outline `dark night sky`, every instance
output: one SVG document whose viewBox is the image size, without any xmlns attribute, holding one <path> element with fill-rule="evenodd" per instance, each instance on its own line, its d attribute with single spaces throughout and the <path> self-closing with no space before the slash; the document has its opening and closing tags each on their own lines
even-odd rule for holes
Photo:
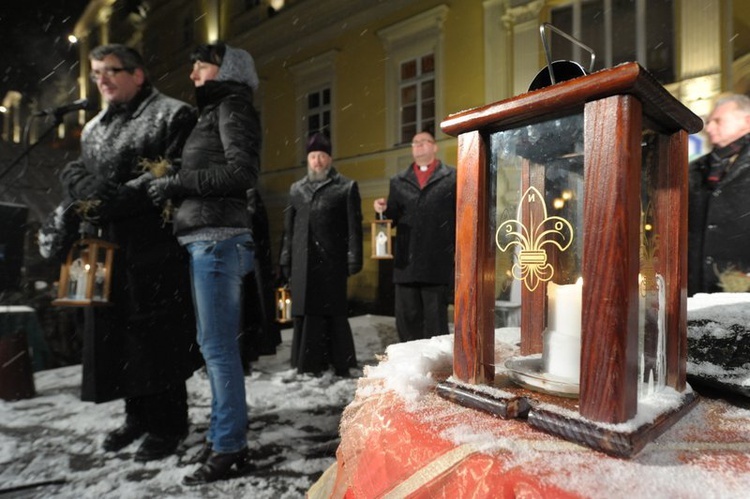
<svg viewBox="0 0 750 499">
<path fill-rule="evenodd" d="M 72 32 L 76 22 L 89 0 L 6 0 L 0 13 L 0 101 L 9 90 L 17 90 L 38 100 L 43 107 L 77 99 L 75 79 L 77 75 L 77 49 L 68 42 L 67 35 Z"/>
</svg>

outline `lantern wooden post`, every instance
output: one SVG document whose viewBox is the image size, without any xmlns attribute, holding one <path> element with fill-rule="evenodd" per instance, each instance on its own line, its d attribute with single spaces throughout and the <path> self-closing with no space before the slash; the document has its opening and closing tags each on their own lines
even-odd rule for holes
<svg viewBox="0 0 750 499">
<path fill-rule="evenodd" d="M 443 132 L 458 137 L 455 327 L 453 375 L 456 381 L 438 383 L 438 394 L 455 401 L 506 417 L 527 417 L 531 425 L 618 456 L 631 456 L 680 418 L 698 400 L 692 391 L 686 390 L 687 134 L 701 131 L 703 122 L 679 102 L 637 63 L 628 63 L 450 116 L 441 125 Z M 575 233 L 581 247 L 576 252 L 583 281 L 582 296 L 579 400 L 575 405 L 546 394 L 545 405 L 536 404 L 523 390 L 510 390 L 511 395 L 485 395 L 488 390 L 473 390 L 470 385 L 483 384 L 508 388 L 504 380 L 495 380 L 494 327 L 495 251 L 490 232 L 495 225 L 490 217 L 492 200 L 490 165 L 502 167 L 495 156 L 507 153 L 490 149 L 494 135 L 512 142 L 512 132 L 574 116 L 582 117 L 583 142 L 575 172 L 582 178 L 582 215 Z M 640 303 L 640 273 L 645 262 L 651 265 L 665 292 L 659 310 L 664 319 L 658 333 L 665 343 L 664 372 L 658 382 L 678 392 L 681 402 L 634 430 L 613 430 L 611 425 L 635 420 L 644 373 L 639 366 L 639 335 L 648 338 L 647 327 L 638 323 L 650 309 Z M 547 312 L 546 279 L 537 286 L 523 289 L 521 301 L 521 356 L 540 353 Z M 524 159 L 519 188 L 545 194 L 545 159 Z M 645 259 L 642 216 L 645 186 L 659 236 L 651 238 L 654 254 Z M 512 222 L 526 224 L 534 207 L 530 204 Z M 559 256 L 556 250 L 546 252 L 546 262 L 555 265 Z M 570 140 L 562 135 L 549 137 L 550 143 Z M 643 154 L 654 154 L 655 161 L 643 164 Z M 529 140 L 531 158 L 538 143 Z M 568 417 L 571 411 L 578 412 L 578 418 Z"/>
</svg>

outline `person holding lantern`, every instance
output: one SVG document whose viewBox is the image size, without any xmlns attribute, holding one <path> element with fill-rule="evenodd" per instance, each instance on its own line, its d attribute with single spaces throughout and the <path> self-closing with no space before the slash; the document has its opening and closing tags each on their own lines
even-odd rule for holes
<svg viewBox="0 0 750 499">
<path fill-rule="evenodd" d="M 688 295 L 726 291 L 743 292 L 750 288 L 750 278 L 746 275 L 750 270 L 750 218 L 748 214 L 747 194 L 750 190 L 750 98 L 740 94 L 730 94 L 719 98 L 705 124 L 705 131 L 713 148 L 711 152 L 689 163 L 688 245 Z"/>
<path fill-rule="evenodd" d="M 428 130 L 414 134 L 411 144 L 411 151 L 414 162 L 404 171 L 391 178 L 388 197 L 374 200 L 374 210 L 392 221 L 398 232 L 395 242 L 393 281 L 395 285 L 395 310 L 397 330 L 401 341 L 410 341 L 449 333 L 447 308 L 453 297 L 454 276 L 456 208 L 456 171 L 437 159 L 438 147 L 434 137 Z"/>
<path fill-rule="evenodd" d="M 347 317 L 347 278 L 361 270 L 363 264 L 362 247 L 362 224 L 361 201 L 357 183 L 338 173 L 332 165 L 330 140 L 322 133 L 315 133 L 307 141 L 307 175 L 291 185 L 288 204 L 285 210 L 283 239 L 279 262 L 284 276 L 291 282 L 293 329 L 291 364 L 301 373 L 319 374 L 332 364 L 336 375 L 349 377 L 351 368 L 357 366 L 353 337 Z"/>
<path fill-rule="evenodd" d="M 64 167 L 60 177 L 66 196 L 89 209 L 83 210 L 85 220 L 102 238 L 118 245 L 114 253 L 110 307 L 86 307 L 83 312 L 83 373 L 81 398 L 87 401 L 104 402 L 119 398 L 125 398 L 125 422 L 105 437 L 102 448 L 111 452 L 118 451 L 145 435 L 133 458 L 138 461 L 161 459 L 175 452 L 188 429 L 187 395 L 185 382 L 201 364 L 195 341 L 194 314 L 188 289 L 189 277 L 187 256 L 164 224 L 160 210 L 153 206 L 143 188 L 132 187 L 140 176 L 142 160 L 173 162 L 179 158 L 185 139 L 195 123 L 195 112 L 188 104 L 161 94 L 151 83 L 141 55 L 133 49 L 119 44 L 98 46 L 90 52 L 91 76 L 107 106 L 85 125 L 81 138 L 81 156 Z"/>
<path fill-rule="evenodd" d="M 259 171 L 259 157 L 262 136 L 259 118 L 253 104 L 253 94 L 259 82 L 252 56 L 244 50 L 218 43 L 198 46 L 191 56 L 193 66 L 190 77 L 194 84 L 199 114 L 198 123 L 188 138 L 183 151 L 181 168 L 177 173 L 151 180 L 147 189 L 154 203 L 162 207 L 170 198 L 176 207 L 173 216 L 174 233 L 190 255 L 192 289 L 197 319 L 198 342 L 205 362 L 212 395 L 210 421 L 204 444 L 193 460 L 200 467 L 182 480 L 184 485 L 198 485 L 226 478 L 247 468 L 249 464 L 246 429 L 248 420 L 240 342 L 243 300 L 243 280 L 253 269 L 254 245 L 251 230 L 251 214 L 248 209 L 248 196 L 255 187 Z"/>
</svg>

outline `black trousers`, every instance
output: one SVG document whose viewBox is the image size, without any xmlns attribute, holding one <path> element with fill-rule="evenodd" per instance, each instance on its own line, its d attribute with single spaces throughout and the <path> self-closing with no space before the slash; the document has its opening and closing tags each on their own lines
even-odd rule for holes
<svg viewBox="0 0 750 499">
<path fill-rule="evenodd" d="M 351 327 L 346 316 L 324 316 L 306 315 L 294 317 L 294 330 L 292 343 L 291 362 L 292 367 L 296 367 L 298 372 L 319 373 L 327 369 L 331 364 L 337 373 L 342 372 L 348 372 L 349 368 L 357 366 L 355 349 Z"/>
<path fill-rule="evenodd" d="M 421 284 L 395 284 L 395 307 L 396 325 L 400 340 L 404 342 L 419 339 L 425 339 L 434 336 L 449 334 L 448 321 L 449 287 L 445 285 Z"/>
<path fill-rule="evenodd" d="M 125 410 L 128 423 L 141 427 L 147 432 L 159 435 L 178 435 L 187 433 L 188 427 L 188 412 L 186 384 L 182 382 L 160 393 L 125 398 Z"/>
</svg>

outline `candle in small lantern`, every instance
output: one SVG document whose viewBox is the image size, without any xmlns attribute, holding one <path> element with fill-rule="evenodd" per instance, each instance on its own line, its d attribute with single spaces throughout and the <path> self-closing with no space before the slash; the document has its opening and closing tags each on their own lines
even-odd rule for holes
<svg viewBox="0 0 750 499">
<path fill-rule="evenodd" d="M 544 334 L 543 357 L 544 371 L 551 375 L 578 383 L 580 375 L 582 294 L 582 280 L 580 277 L 575 284 L 559 285 L 551 282 L 547 284 L 548 306 L 548 327 Z"/>
<path fill-rule="evenodd" d="M 387 243 L 388 245 L 388 235 L 384 231 L 380 231 L 376 238 L 376 256 L 387 256 L 388 254 Z"/>
</svg>

